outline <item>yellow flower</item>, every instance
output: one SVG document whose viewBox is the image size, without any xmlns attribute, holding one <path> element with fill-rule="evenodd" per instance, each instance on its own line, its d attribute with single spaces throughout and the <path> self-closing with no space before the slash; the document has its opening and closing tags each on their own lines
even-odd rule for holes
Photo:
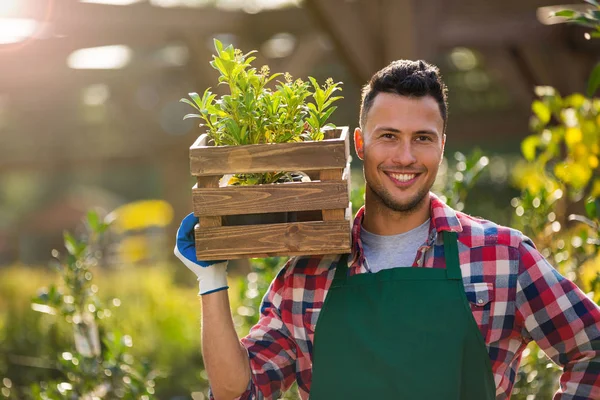
<svg viewBox="0 0 600 400">
<path fill-rule="evenodd" d="M 588 291 L 592 289 L 590 283 L 596 278 L 596 274 L 600 272 L 600 256 L 586 262 L 580 266 L 579 271 L 580 279 L 584 290 Z M 596 299 L 600 298 L 600 293 L 595 293 L 595 297 Z"/>
<path fill-rule="evenodd" d="M 571 127 L 566 130 L 565 137 L 566 144 L 570 147 L 572 147 L 578 143 L 582 142 L 583 135 L 580 128 L 575 127 Z"/>
<path fill-rule="evenodd" d="M 169 203 L 162 200 L 142 200 L 123 205 L 111 212 L 106 219 L 113 220 L 112 227 L 118 231 L 122 232 L 134 230 L 139 230 L 148 228 L 152 226 L 165 227 L 172 221 L 174 211 L 172 207 Z"/>
</svg>

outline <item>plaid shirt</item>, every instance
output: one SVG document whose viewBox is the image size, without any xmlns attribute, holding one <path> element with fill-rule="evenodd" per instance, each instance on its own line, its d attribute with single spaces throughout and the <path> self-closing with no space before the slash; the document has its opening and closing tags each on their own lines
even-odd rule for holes
<svg viewBox="0 0 600 400">
<path fill-rule="evenodd" d="M 465 290 L 475 319 L 485 340 L 492 364 L 497 399 L 508 399 L 512 390 L 522 351 L 534 339 L 550 358 L 564 369 L 555 400 L 600 399 L 600 309 L 574 284 L 560 275 L 542 256 L 521 232 L 455 211 L 431 194 L 431 221 L 429 238 L 416 254 L 413 267 L 445 268 L 441 231 L 457 231 L 459 254 Z M 312 375 L 312 353 L 315 327 L 340 255 L 291 258 L 273 281 L 263 300 L 260 320 L 241 341 L 248 351 L 252 375 L 248 388 L 240 399 L 276 399 L 297 380 L 301 399 L 308 399 Z M 364 261 L 360 232 L 364 209 L 360 209 L 355 219 L 353 230 L 353 245 L 349 275 L 369 273 Z"/>
</svg>

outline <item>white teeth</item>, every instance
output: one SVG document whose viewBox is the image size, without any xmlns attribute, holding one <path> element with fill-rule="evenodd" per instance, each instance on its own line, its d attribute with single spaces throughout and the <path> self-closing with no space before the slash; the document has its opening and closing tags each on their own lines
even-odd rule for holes
<svg viewBox="0 0 600 400">
<path fill-rule="evenodd" d="M 415 178 L 416 174 L 390 174 L 393 178 L 397 180 L 402 182 L 406 182 L 411 180 Z"/>
</svg>

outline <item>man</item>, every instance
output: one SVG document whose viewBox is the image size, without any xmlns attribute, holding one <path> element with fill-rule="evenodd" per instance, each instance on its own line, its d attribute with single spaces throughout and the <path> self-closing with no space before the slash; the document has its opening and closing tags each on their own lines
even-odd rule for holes
<svg viewBox="0 0 600 400">
<path fill-rule="evenodd" d="M 276 399 L 297 380 L 301 398 L 322 399 L 418 399 L 477 400 L 506 399 L 510 396 L 522 352 L 529 341 L 535 340 L 551 359 L 564 368 L 556 399 L 600 399 L 600 309 L 568 280 L 558 274 L 522 233 L 451 209 L 430 192 L 443 157 L 447 111 L 446 89 L 437 68 L 422 61 L 396 61 L 375 74 L 363 90 L 360 123 L 354 134 L 356 152 L 363 161 L 366 185 L 365 204 L 354 220 L 352 255 L 292 257 L 273 281 L 262 303 L 260 321 L 240 343 L 234 329 L 226 289 L 226 262 L 197 262 L 194 254 L 193 228 L 197 220 L 190 214 L 179 229 L 175 253 L 198 276 L 202 298 L 202 341 L 205 363 L 214 396 L 218 399 L 244 398 Z"/>
</svg>

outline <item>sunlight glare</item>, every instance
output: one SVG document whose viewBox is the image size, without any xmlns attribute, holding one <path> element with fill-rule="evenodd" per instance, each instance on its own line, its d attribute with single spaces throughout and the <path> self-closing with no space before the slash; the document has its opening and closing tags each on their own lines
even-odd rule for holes
<svg viewBox="0 0 600 400">
<path fill-rule="evenodd" d="M 108 5 L 112 5 L 125 6 L 133 4 L 138 3 L 143 0 L 80 0 L 80 2 L 85 3 L 103 4 Z"/>
<path fill-rule="evenodd" d="M 86 48 L 77 50 L 70 54 L 67 61 L 68 67 L 75 69 L 120 69 L 125 67 L 131 60 L 132 56 L 132 52 L 129 47 L 122 45 L 115 45 L 92 48 Z"/>
<path fill-rule="evenodd" d="M 32 36 L 35 32 L 38 24 L 35 20 L 31 19 L 1 18 L 0 19 L 0 44 L 7 44 L 20 42 Z"/>
<path fill-rule="evenodd" d="M 18 7 L 20 0 L 3 0 L 1 1 L 0 2 L 0 17 L 5 17 L 14 15 L 19 11 L 19 7 Z"/>
</svg>

